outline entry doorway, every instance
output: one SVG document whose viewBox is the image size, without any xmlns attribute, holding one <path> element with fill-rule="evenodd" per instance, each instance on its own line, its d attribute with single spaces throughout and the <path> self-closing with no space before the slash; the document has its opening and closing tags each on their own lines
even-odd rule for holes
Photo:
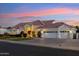
<svg viewBox="0 0 79 59">
<path fill-rule="evenodd" d="M 37 33 L 37 37 L 40 38 L 42 37 L 42 35 L 41 31 L 38 31 Z"/>
</svg>

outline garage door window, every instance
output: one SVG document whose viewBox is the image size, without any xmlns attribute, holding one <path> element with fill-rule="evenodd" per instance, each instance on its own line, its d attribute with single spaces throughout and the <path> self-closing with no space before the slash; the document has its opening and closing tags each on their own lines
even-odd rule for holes
<svg viewBox="0 0 79 59">
<path fill-rule="evenodd" d="M 59 31 L 62 33 L 66 33 L 70 31 L 68 31 Z"/>
<path fill-rule="evenodd" d="M 57 31 L 44 31 L 44 33 L 57 33 Z"/>
</svg>

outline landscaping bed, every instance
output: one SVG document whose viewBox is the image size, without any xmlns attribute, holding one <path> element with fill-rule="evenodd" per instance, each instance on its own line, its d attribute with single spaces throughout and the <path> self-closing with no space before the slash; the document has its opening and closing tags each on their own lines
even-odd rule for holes
<svg viewBox="0 0 79 59">
<path fill-rule="evenodd" d="M 20 37 L 12 36 L 8 36 L 0 35 L 0 40 L 7 40 L 18 41 L 25 40 L 29 40 L 34 39 L 32 38 Z"/>
</svg>

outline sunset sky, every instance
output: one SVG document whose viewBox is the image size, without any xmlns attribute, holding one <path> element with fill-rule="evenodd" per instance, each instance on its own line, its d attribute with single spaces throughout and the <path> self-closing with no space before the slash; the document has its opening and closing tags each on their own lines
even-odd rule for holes
<svg viewBox="0 0 79 59">
<path fill-rule="evenodd" d="M 27 4 L 22 3 L 24 4 L 20 3 L 13 4 L 11 3 L 3 3 L 5 4 L 1 3 L 3 4 L 0 3 L 0 25 L 3 26 L 14 26 L 16 24 L 23 22 L 31 21 L 36 20 L 40 20 L 38 19 L 43 20 L 53 20 L 53 19 L 58 21 L 62 21 L 72 25 L 79 25 L 79 4 L 75 3 L 69 3 L 71 4 L 65 3 L 61 4 L 63 3 L 56 3 L 58 4 L 54 3 L 34 3 L 36 4 L 32 3 L 25 3 Z"/>
</svg>

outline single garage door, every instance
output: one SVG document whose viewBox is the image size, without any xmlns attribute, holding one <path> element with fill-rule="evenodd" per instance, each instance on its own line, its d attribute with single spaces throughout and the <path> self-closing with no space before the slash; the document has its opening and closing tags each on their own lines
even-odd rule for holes
<svg viewBox="0 0 79 59">
<path fill-rule="evenodd" d="M 57 31 L 49 31 L 42 33 L 42 37 L 45 38 L 57 38 Z"/>
<path fill-rule="evenodd" d="M 70 34 L 69 36 L 69 32 L 65 31 L 61 31 L 60 34 L 61 38 L 69 38 Z"/>
</svg>

